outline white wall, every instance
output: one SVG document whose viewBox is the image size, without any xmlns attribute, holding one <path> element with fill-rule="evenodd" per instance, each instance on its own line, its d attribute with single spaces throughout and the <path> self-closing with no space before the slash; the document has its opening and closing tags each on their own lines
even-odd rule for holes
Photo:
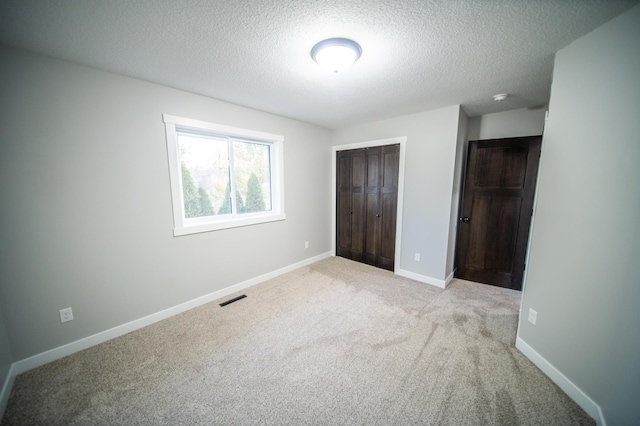
<svg viewBox="0 0 640 426">
<path fill-rule="evenodd" d="M 413 278 L 443 286 L 447 276 L 447 263 L 454 177 L 460 118 L 462 113 L 458 105 L 451 107 L 357 125 L 337 130 L 333 134 L 333 146 L 403 136 L 407 136 L 404 204 L 403 213 L 401 259 L 395 270 L 399 273 L 409 272 Z M 421 253 L 421 262 L 414 261 L 414 253 Z"/>
<path fill-rule="evenodd" d="M 537 109 L 519 109 L 473 117 L 469 119 L 468 140 L 479 140 L 541 135 L 543 133 L 545 116 L 547 108 L 539 108 Z"/>
<path fill-rule="evenodd" d="M 330 140 L 330 130 L 177 90 L 20 51 L 1 48 L 0 127 L 3 131 L 0 158 L 1 194 L 0 253 L 2 273 L 0 303 L 13 357 L 17 361 L 160 311 L 232 285 L 330 251 Z M 284 135 L 286 214 L 284 221 L 174 238 L 163 113 Z M 75 320 L 61 325 L 57 310 L 72 306 Z M 310 241 L 310 249 L 304 250 L 304 241 Z"/>
<path fill-rule="evenodd" d="M 640 274 L 638 268 L 640 247 L 640 5 L 574 42 L 556 55 L 548 121 L 544 136 L 536 212 L 519 327 L 519 338 L 600 406 L 608 425 L 640 424 L 640 333 Z M 538 312 L 536 326 L 526 320 L 530 307 Z"/>
</svg>

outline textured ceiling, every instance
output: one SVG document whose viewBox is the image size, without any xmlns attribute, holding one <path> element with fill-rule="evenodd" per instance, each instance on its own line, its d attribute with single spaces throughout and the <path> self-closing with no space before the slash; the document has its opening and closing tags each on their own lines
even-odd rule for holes
<svg viewBox="0 0 640 426">
<path fill-rule="evenodd" d="M 9 45 L 231 102 L 333 128 L 371 120 L 459 104 L 472 116 L 546 104 L 549 98 L 554 52 L 636 4 L 639 0 L 345 0 L 246 0 L 224 1 L 190 0 L 0 0 L 0 42 Z M 350 37 L 363 47 L 362 58 L 349 70 L 336 76 L 326 73 L 310 59 L 310 49 L 320 40 L 332 37 Z M 500 104 L 493 101 L 491 95 L 508 92 L 511 96 Z"/>
</svg>

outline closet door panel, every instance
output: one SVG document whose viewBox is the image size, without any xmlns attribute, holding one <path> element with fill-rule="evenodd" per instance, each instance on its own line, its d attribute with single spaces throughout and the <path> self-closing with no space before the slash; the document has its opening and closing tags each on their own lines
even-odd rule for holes
<svg viewBox="0 0 640 426">
<path fill-rule="evenodd" d="M 364 149 L 351 152 L 351 247 L 351 259 L 361 261 L 362 259 L 364 248 L 365 223 L 364 219 L 365 197 L 366 161 Z"/>
<path fill-rule="evenodd" d="M 367 193 L 366 224 L 365 244 L 364 261 L 367 263 L 377 266 L 377 259 L 379 251 L 380 221 L 380 214 L 379 216 L 380 205 L 379 194 L 371 193 Z"/>
<path fill-rule="evenodd" d="M 393 269 L 394 260 L 395 258 L 396 214 L 396 200 L 394 195 L 390 194 L 384 194 L 382 197 L 381 231 L 379 261 L 379 266 L 388 269 Z"/>
<path fill-rule="evenodd" d="M 365 218 L 366 224 L 365 243 L 364 262 L 370 264 L 377 266 L 380 242 L 380 189 L 382 177 L 381 174 L 381 158 L 382 148 L 377 147 L 365 149 L 367 166 L 366 175 L 366 211 Z"/>
<path fill-rule="evenodd" d="M 336 231 L 337 235 L 336 242 L 336 254 L 339 256 L 350 257 L 351 243 L 351 197 L 351 159 L 348 152 L 338 152 L 337 157 L 337 174 L 336 178 L 337 192 Z"/>
<path fill-rule="evenodd" d="M 383 147 L 382 158 L 382 186 L 380 191 L 381 195 L 381 217 L 382 221 L 381 225 L 380 246 L 378 265 L 383 268 L 393 270 L 395 257 L 396 222 L 397 216 L 397 199 L 399 168 L 399 145 Z"/>
</svg>

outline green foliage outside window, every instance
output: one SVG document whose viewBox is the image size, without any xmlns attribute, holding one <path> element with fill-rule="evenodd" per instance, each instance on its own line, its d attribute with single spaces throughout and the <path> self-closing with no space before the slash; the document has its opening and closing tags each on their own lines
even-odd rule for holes
<svg viewBox="0 0 640 426">
<path fill-rule="evenodd" d="M 210 216 L 215 214 L 209 195 L 203 187 L 199 186 L 198 189 L 200 213 L 200 216 Z"/>
<path fill-rule="evenodd" d="M 227 183 L 226 191 L 225 192 L 226 196 L 218 212 L 219 215 L 226 214 L 231 214 L 230 195 L 230 183 Z M 236 192 L 236 203 L 237 209 L 239 213 L 245 213 L 245 208 L 242 197 L 237 189 Z"/>
<path fill-rule="evenodd" d="M 265 210 L 265 205 L 263 193 L 260 183 L 256 174 L 252 173 L 248 181 L 247 186 L 246 211 L 249 212 L 261 212 Z"/>
<path fill-rule="evenodd" d="M 197 187 L 189 171 L 183 163 L 181 163 L 183 190 L 183 194 L 185 213 L 186 218 L 200 217 L 214 215 L 215 213 L 206 190 L 199 185 Z"/>
<path fill-rule="evenodd" d="M 200 135 L 180 135 L 180 149 L 183 198 L 185 219 L 211 216 L 216 214 L 223 215 L 264 212 L 271 210 L 270 163 L 270 147 L 265 144 L 240 141 L 230 141 L 219 138 L 209 138 Z M 235 211 L 233 211 L 230 197 L 232 179 L 235 195 Z M 228 153 L 230 146 L 233 150 L 233 163 L 230 162 Z"/>
</svg>

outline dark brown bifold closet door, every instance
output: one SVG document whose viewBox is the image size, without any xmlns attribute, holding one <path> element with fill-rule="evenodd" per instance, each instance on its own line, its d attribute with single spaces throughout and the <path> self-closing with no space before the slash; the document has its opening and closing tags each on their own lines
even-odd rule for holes
<svg viewBox="0 0 640 426">
<path fill-rule="evenodd" d="M 336 255 L 393 271 L 394 267 L 399 163 L 399 145 L 384 146 L 337 152 L 337 222 Z"/>
</svg>

